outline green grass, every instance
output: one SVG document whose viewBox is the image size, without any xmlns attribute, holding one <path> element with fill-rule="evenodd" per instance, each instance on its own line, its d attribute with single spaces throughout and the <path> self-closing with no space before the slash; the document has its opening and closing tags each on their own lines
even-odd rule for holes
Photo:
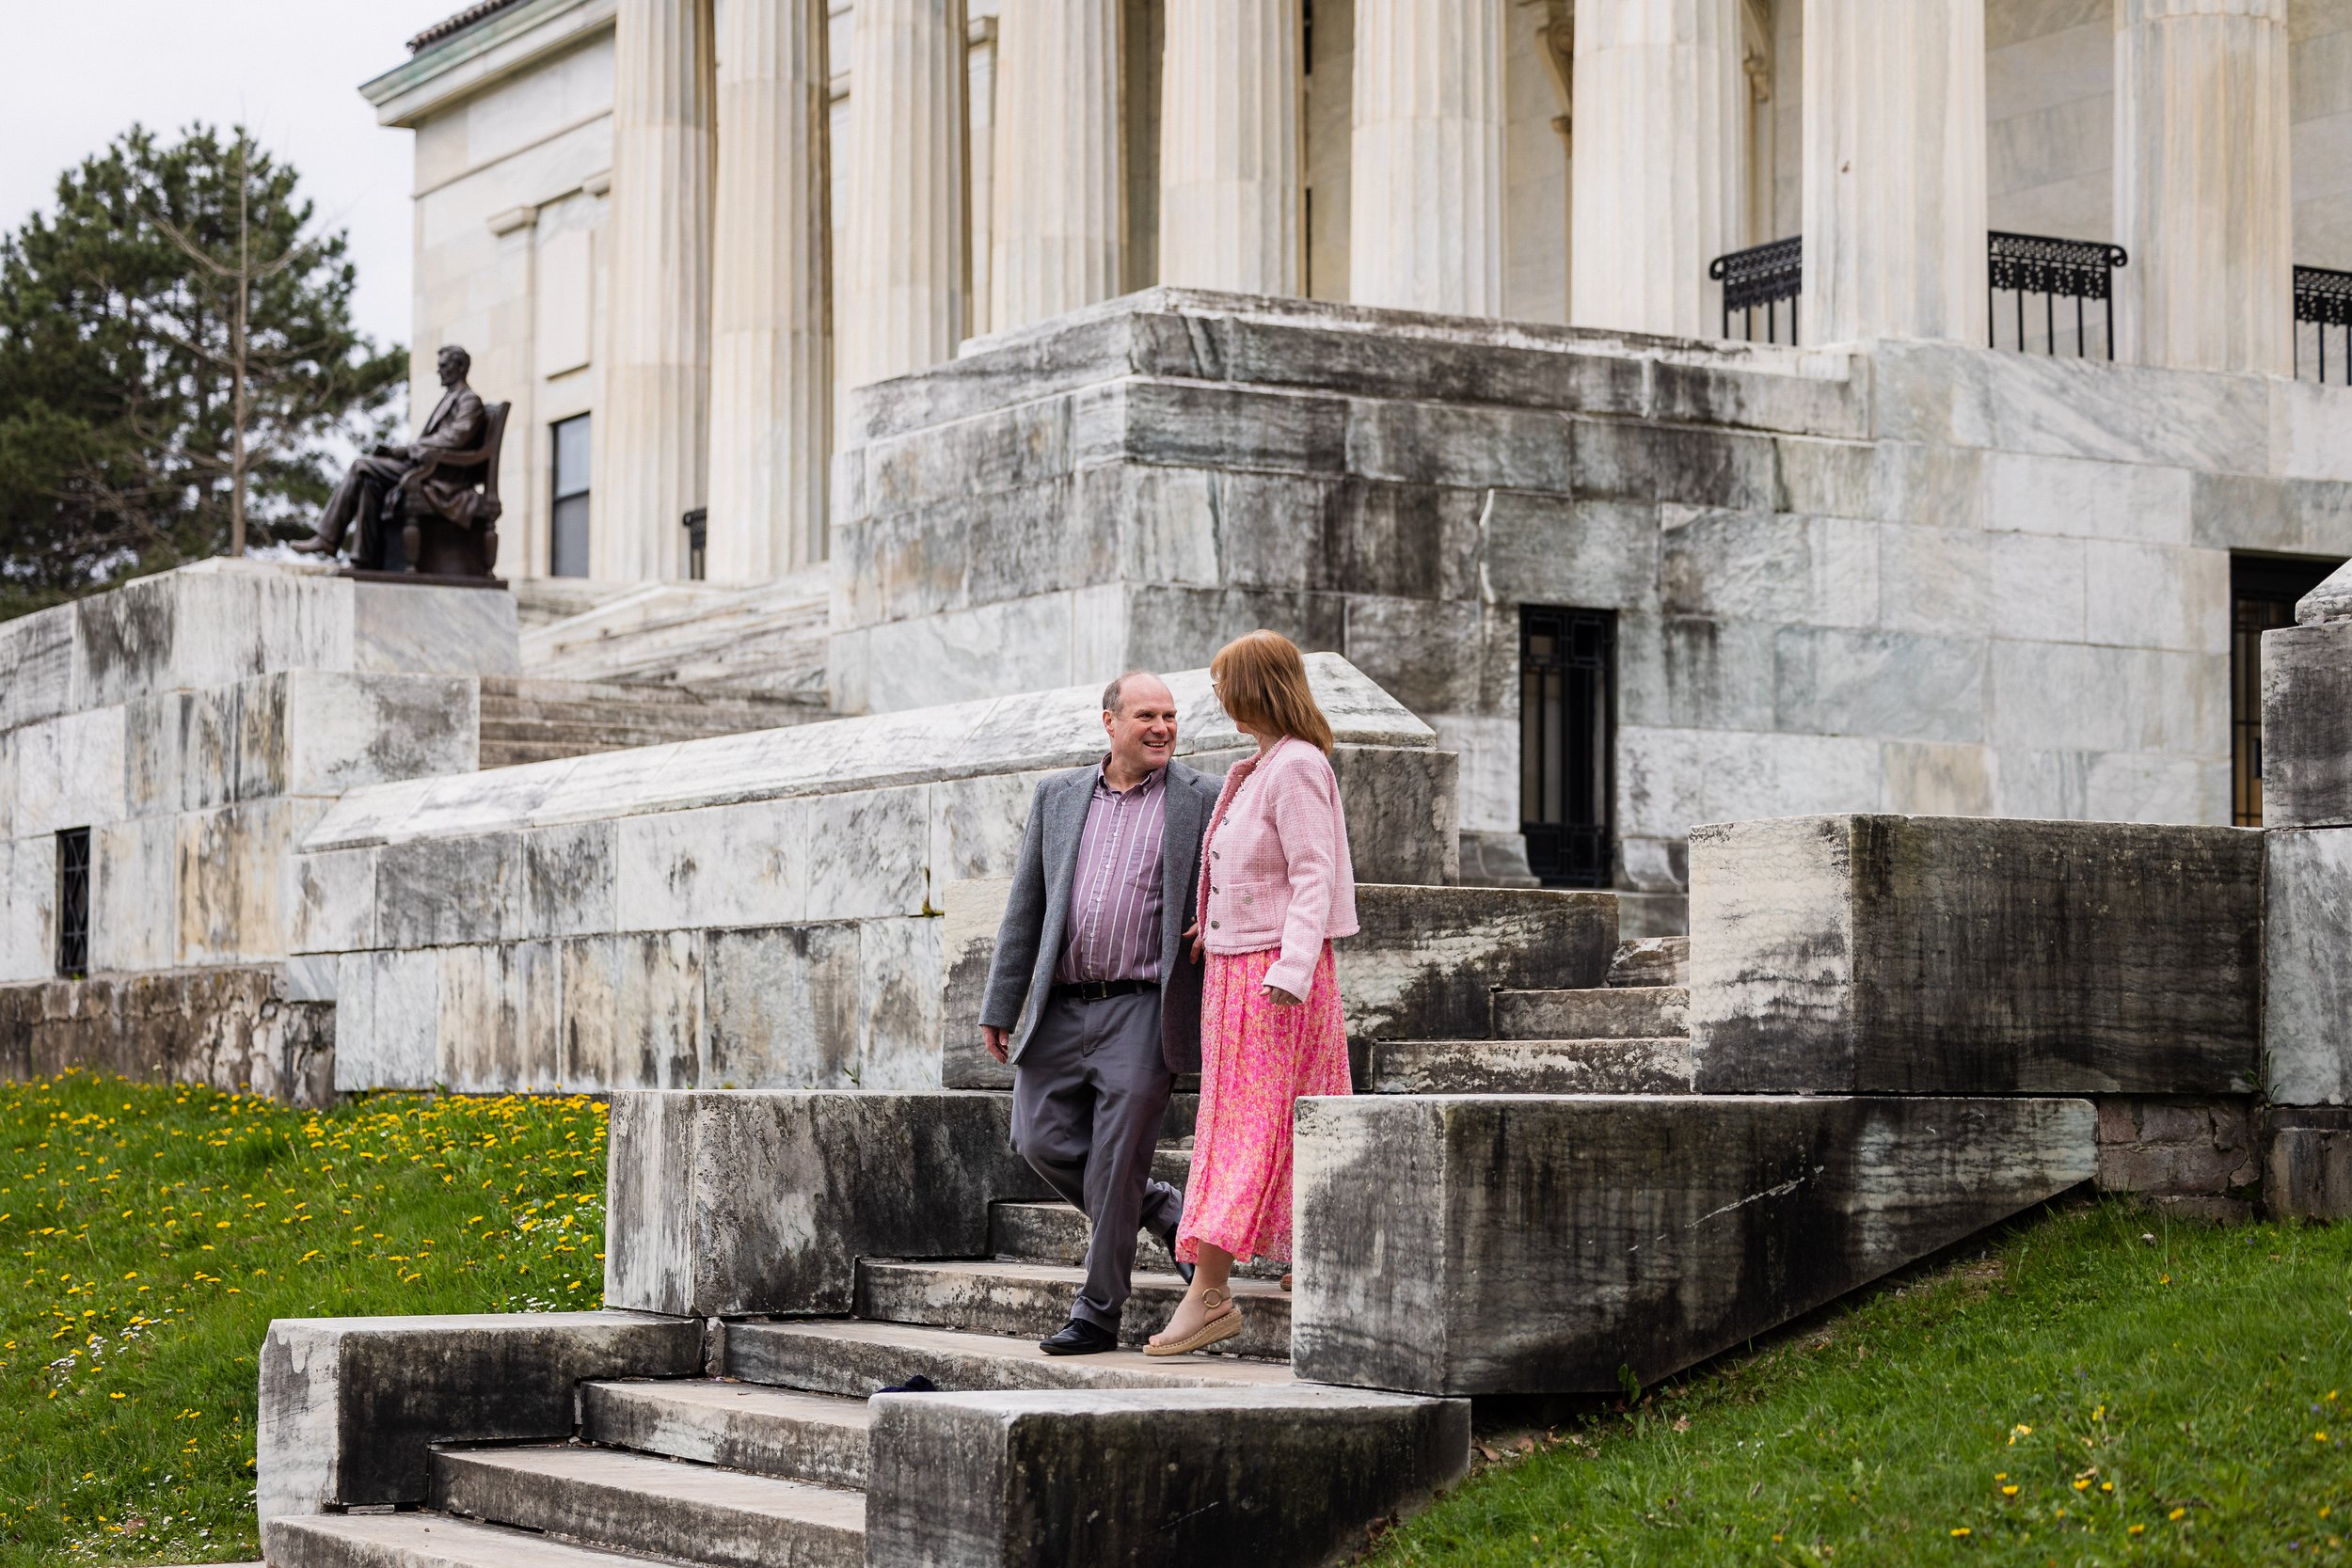
<svg viewBox="0 0 2352 1568">
<path fill-rule="evenodd" d="M 1523 1458 L 1504 1449 L 1454 1493 L 1391 1535 L 1369 1560 L 1378 1568 L 1519 1564 L 1636 1565 L 1994 1563 L 2022 1565 L 2294 1563 L 2344 1560 L 2352 1523 L 2352 1229 L 2264 1225 L 2222 1230 L 2172 1227 L 2121 1203 L 2101 1203 L 2021 1224 L 1976 1259 L 1928 1271 L 1609 1413 L 1539 1435 Z"/>
<path fill-rule="evenodd" d="M 71 1074 L 42 1083 L 0 1085 L 0 1568 L 78 1560 L 116 1563 L 223 1560 L 258 1556 L 252 1499 L 258 1347 L 272 1318 L 592 1307 L 601 1293 L 605 1107 L 585 1098 L 377 1096 L 313 1115 L 247 1096 Z"/>
</svg>

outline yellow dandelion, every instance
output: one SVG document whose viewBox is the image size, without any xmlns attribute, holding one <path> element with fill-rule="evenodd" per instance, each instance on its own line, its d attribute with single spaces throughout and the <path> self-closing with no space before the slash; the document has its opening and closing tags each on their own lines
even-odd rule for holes
<svg viewBox="0 0 2352 1568">
<path fill-rule="evenodd" d="M 1950 1536 L 1954 1538 L 1967 1538 L 1973 1533 L 1968 1527 L 1956 1527 L 1949 1531 Z"/>
</svg>

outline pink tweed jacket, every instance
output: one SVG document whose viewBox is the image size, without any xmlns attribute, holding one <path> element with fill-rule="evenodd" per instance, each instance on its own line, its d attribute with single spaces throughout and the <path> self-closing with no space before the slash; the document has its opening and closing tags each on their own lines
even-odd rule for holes
<svg viewBox="0 0 2352 1568">
<path fill-rule="evenodd" d="M 1228 774 L 1213 813 L 1202 863 L 1202 942 L 1208 953 L 1233 954 L 1279 947 L 1279 957 L 1265 974 L 1265 983 L 1304 999 L 1326 940 L 1349 936 L 1359 931 L 1352 859 L 1336 778 L 1327 758 L 1311 743 L 1288 736 L 1262 755 L 1239 762 Z"/>
</svg>

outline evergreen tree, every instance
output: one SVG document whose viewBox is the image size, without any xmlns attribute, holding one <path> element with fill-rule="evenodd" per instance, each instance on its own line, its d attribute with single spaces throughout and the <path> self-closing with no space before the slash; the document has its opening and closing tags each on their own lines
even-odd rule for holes
<svg viewBox="0 0 2352 1568">
<path fill-rule="evenodd" d="M 312 205 L 298 194 L 296 171 L 260 150 L 241 128 L 227 136 L 199 124 L 168 147 L 139 126 L 60 178 L 56 207 L 0 243 L 0 614 L 20 610 L 230 547 L 233 515 L 243 513 L 246 543 L 322 504 L 344 452 L 387 432 L 407 371 L 405 350 L 381 348 L 351 325 L 352 268 L 342 231 L 310 231 Z"/>
</svg>

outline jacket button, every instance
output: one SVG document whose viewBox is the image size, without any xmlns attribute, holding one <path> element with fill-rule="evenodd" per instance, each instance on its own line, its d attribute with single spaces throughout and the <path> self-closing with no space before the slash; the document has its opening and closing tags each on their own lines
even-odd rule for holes
<svg viewBox="0 0 2352 1568">
<path fill-rule="evenodd" d="M 1220 928 L 1220 923 L 1213 919 L 1210 924 L 1212 929 Z"/>
</svg>

